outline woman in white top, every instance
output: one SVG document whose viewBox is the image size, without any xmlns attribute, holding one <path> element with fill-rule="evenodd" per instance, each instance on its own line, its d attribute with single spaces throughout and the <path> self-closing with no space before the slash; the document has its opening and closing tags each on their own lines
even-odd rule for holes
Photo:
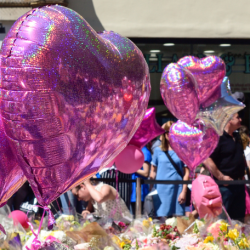
<svg viewBox="0 0 250 250">
<path fill-rule="evenodd" d="M 73 194 L 78 198 L 78 200 L 88 201 L 88 205 L 87 209 L 82 212 L 83 217 L 85 218 L 87 214 L 92 213 L 90 212 L 95 212 L 96 215 L 107 218 L 111 218 L 117 221 L 127 221 L 127 219 L 131 217 L 131 215 L 126 205 L 119 195 L 119 193 L 112 187 L 110 185 L 104 184 L 101 181 L 99 184 L 95 185 L 90 182 L 90 180 L 86 180 L 85 182 L 77 186 L 71 190 Z"/>
</svg>

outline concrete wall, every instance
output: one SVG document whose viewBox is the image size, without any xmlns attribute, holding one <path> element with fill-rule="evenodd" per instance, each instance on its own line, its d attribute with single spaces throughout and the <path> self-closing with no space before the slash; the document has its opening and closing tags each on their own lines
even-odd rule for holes
<svg viewBox="0 0 250 250">
<path fill-rule="evenodd" d="M 124 1 L 110 0 L 68 0 L 69 4 L 68 6 L 79 13 L 97 30 L 112 30 L 128 37 L 149 37 L 198 38 L 250 38 L 250 7 L 249 0 L 211 0 L 207 1 L 203 0 L 128 0 Z"/>
<path fill-rule="evenodd" d="M 207 1 L 201 0 L 131 0 L 122 1 L 112 0 L 68 0 L 68 7 L 76 11 L 84 17 L 96 31 L 107 30 L 112 30 L 117 32 L 124 36 L 131 37 L 150 37 L 185 38 L 250 38 L 250 7 L 249 0 L 211 0 Z M 25 12 L 24 10 L 29 8 L 0 8 L 0 21 L 8 30 L 9 22 L 14 21 Z M 0 34 L 0 40 L 2 40 L 2 34 Z"/>
</svg>

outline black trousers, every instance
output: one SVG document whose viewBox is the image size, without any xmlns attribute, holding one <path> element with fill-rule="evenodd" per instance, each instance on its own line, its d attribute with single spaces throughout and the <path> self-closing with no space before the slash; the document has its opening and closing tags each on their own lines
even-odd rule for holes
<svg viewBox="0 0 250 250">
<path fill-rule="evenodd" d="M 243 185 L 231 185 L 227 186 L 219 186 L 223 201 L 223 204 L 227 211 L 230 217 L 235 220 L 244 221 L 246 204 L 245 201 L 245 186 Z"/>
</svg>

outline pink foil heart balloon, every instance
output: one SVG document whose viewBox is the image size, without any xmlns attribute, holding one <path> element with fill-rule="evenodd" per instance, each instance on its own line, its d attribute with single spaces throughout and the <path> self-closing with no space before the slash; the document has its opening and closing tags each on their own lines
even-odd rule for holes
<svg viewBox="0 0 250 250">
<path fill-rule="evenodd" d="M 215 130 L 211 128 L 207 128 L 201 124 L 197 125 L 201 128 L 198 129 L 197 127 L 191 126 L 181 121 L 177 121 L 177 123 L 173 124 L 170 129 L 169 138 L 170 144 L 172 148 L 183 162 L 189 167 L 192 172 L 200 163 L 201 163 L 211 155 L 218 143 L 219 137 Z"/>
<path fill-rule="evenodd" d="M 142 148 L 149 142 L 155 138 L 156 137 L 164 133 L 166 131 L 160 127 L 156 120 L 155 115 L 155 108 L 151 108 L 147 110 L 142 122 L 134 135 L 129 143 L 130 144 L 135 146 L 141 149 Z"/>
<path fill-rule="evenodd" d="M 13 153 L 8 141 L 8 140 L 5 134 L 4 129 L 1 118 L 0 116 L 0 143 L 1 141 L 0 148 L 0 207 L 4 205 L 13 194 L 23 185 L 26 180 L 22 170 L 18 164 L 15 154 Z"/>
<path fill-rule="evenodd" d="M 165 104 L 172 114 L 179 119 L 187 123 L 192 124 L 194 121 L 197 114 L 199 110 L 199 102 L 197 94 L 195 89 L 196 85 L 195 79 L 189 71 L 175 63 L 170 63 L 164 70 L 161 80 L 160 87 L 161 95 L 163 99 Z"/>
<path fill-rule="evenodd" d="M 150 84 L 148 67 L 141 52 L 130 40 L 112 32 L 96 33 L 82 17 L 70 9 L 56 5 L 34 9 L 19 18 L 8 33 L 2 44 L 2 69 L 3 76 L 0 93 L 1 97 L 1 111 L 6 132 L 17 153 L 20 164 L 40 204 L 45 206 L 62 194 L 85 179 L 93 175 L 101 168 L 109 164 L 126 146 L 139 126 L 145 114 L 151 89 Z"/>
<path fill-rule="evenodd" d="M 220 86 L 226 73 L 226 67 L 224 61 L 220 58 L 216 56 L 209 56 L 205 58 L 201 59 L 197 58 L 193 56 L 187 56 L 180 59 L 177 63 L 181 66 L 187 69 L 192 73 L 196 80 L 198 84 L 198 88 L 197 90 L 199 98 L 200 104 L 202 107 L 206 107 L 210 105 L 217 100 L 220 96 Z"/>
</svg>

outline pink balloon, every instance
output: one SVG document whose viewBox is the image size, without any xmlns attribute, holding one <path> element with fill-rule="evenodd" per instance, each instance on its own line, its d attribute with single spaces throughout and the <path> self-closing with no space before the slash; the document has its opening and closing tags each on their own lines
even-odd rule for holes
<svg viewBox="0 0 250 250">
<path fill-rule="evenodd" d="M 216 147 L 219 140 L 219 137 L 215 130 L 211 128 L 207 128 L 201 124 L 197 124 L 199 128 L 195 127 L 196 126 L 191 126 L 181 121 L 179 121 L 172 125 L 170 129 L 169 138 L 170 144 L 172 148 L 183 162 L 189 167 L 192 172 L 200 163 L 201 163 L 210 156 Z"/>
<path fill-rule="evenodd" d="M 216 56 L 209 56 L 205 58 L 201 59 L 197 58 L 193 56 L 187 56 L 180 59 L 177 63 L 181 66 L 187 69 L 192 73 L 196 80 L 198 84 L 198 88 L 197 90 L 199 98 L 200 103 L 202 107 L 206 107 L 210 105 L 216 101 L 220 96 L 220 86 L 226 73 L 226 67 L 224 61 L 220 58 Z"/>
<path fill-rule="evenodd" d="M 13 194 L 18 191 L 19 188 L 23 185 L 26 180 L 26 179 L 21 168 L 20 167 L 17 162 L 16 156 L 12 151 L 10 147 L 8 139 L 5 134 L 1 118 L 0 116 L 0 140 L 1 144 L 0 149 L 0 207 L 4 205 Z"/>
<path fill-rule="evenodd" d="M 15 210 L 10 213 L 8 217 L 13 219 L 15 225 L 17 225 L 19 223 L 21 224 L 23 228 L 28 228 L 29 226 L 28 221 L 29 223 L 29 220 L 27 214 L 22 211 L 18 210 Z"/>
<path fill-rule="evenodd" d="M 82 17 L 72 10 L 58 5 L 53 5 L 33 9 L 18 19 L 8 33 L 2 44 L 2 63 L 1 70 L 4 75 L 0 87 L 1 109 L 6 133 L 11 139 L 12 146 L 18 155 L 19 162 L 40 204 L 47 205 L 68 190 L 96 173 L 103 164 L 107 165 L 125 148 L 142 121 L 147 108 L 150 92 L 149 70 L 142 53 L 130 40 L 112 32 L 96 33 Z"/>
<path fill-rule="evenodd" d="M 196 84 L 195 80 L 193 76 L 189 71 L 182 67 L 174 63 L 170 63 L 164 70 L 161 80 L 160 87 L 161 95 L 163 99 L 165 104 L 169 110 L 174 116 L 183 121 L 190 124 L 194 122 L 196 115 L 199 110 L 199 102 L 198 97 L 196 91 Z"/>
<path fill-rule="evenodd" d="M 27 215 L 27 214 L 21 211 L 17 210 L 15 210 L 10 213 L 8 217 L 13 219 L 15 225 L 17 225 L 19 222 L 23 227 L 23 228 L 27 229 L 29 226 L 28 222 L 29 222 Z"/>
<path fill-rule="evenodd" d="M 164 133 L 166 131 L 160 127 L 155 118 L 155 108 L 151 108 L 149 109 L 148 109 L 144 117 L 142 122 L 134 135 L 129 143 L 129 144 L 134 145 L 139 148 L 143 148 L 145 145 L 156 137 Z"/>
<path fill-rule="evenodd" d="M 206 176 L 201 174 L 192 182 L 192 191 L 191 193 L 192 201 L 195 207 L 199 214 L 199 218 L 204 218 L 206 216 L 207 219 L 212 217 L 216 217 L 221 214 L 222 210 L 222 197 L 218 186 L 215 182 L 210 176 Z"/>
<path fill-rule="evenodd" d="M 115 164 L 118 170 L 121 172 L 129 174 L 134 173 L 139 169 L 141 168 L 144 162 L 144 155 L 142 151 L 140 149 L 133 145 L 129 145 L 116 157 L 115 162 Z"/>
</svg>

